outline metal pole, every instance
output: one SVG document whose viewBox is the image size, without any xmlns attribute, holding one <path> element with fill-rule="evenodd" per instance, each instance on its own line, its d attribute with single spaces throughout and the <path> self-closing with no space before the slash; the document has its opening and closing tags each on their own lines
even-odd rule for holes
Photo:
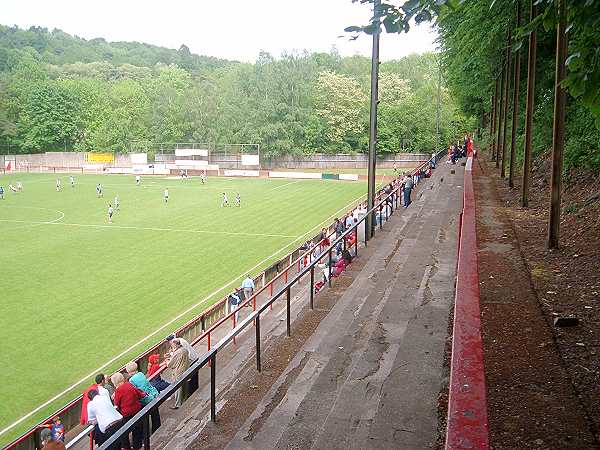
<svg viewBox="0 0 600 450">
<path fill-rule="evenodd" d="M 145 450 L 150 450 L 150 434 L 151 436 L 150 427 L 150 419 L 151 413 L 149 413 L 143 420 L 143 446 Z"/>
<path fill-rule="evenodd" d="M 563 157 L 564 149 L 565 127 L 566 93 L 561 84 L 565 77 L 566 71 L 565 63 L 567 47 L 565 8 L 564 0 L 558 0 L 558 16 L 559 20 L 557 29 L 555 91 L 554 106 L 552 167 L 551 178 L 551 195 L 550 214 L 548 232 L 548 248 L 558 248 L 559 244 L 560 211 L 561 199 Z"/>
<path fill-rule="evenodd" d="M 211 358 L 211 390 L 210 394 L 211 402 L 210 409 L 211 407 L 211 421 L 216 423 L 216 351 Z"/>
<path fill-rule="evenodd" d="M 506 51 L 506 62 L 504 94 L 503 124 L 502 143 L 501 170 L 501 177 L 504 178 L 505 176 L 505 168 L 506 146 L 507 123 L 508 121 L 508 100 L 510 89 L 510 78 L 511 60 L 512 58 L 510 41 L 511 43 L 511 32 L 509 29 L 508 36 L 508 43 Z"/>
<path fill-rule="evenodd" d="M 286 330 L 288 338 L 290 335 L 291 337 L 291 312 L 290 314 L 291 306 L 291 288 L 288 287 L 287 291 L 286 300 L 286 316 L 287 326 Z"/>
<path fill-rule="evenodd" d="M 438 61 L 438 75 L 437 98 L 436 122 L 436 153 L 440 148 L 440 116 L 441 94 L 441 58 Z"/>
<path fill-rule="evenodd" d="M 520 50 L 517 50 L 515 56 L 514 78 L 513 97 L 513 108 L 512 127 L 511 144 L 509 168 L 509 187 L 514 187 L 514 173 L 515 157 L 516 137 L 518 125 L 519 105 L 520 71 Z M 517 1 L 517 30 L 521 25 L 521 5 L 520 1 Z"/>
<path fill-rule="evenodd" d="M 378 82 L 379 60 L 379 16 L 381 3 L 380 0 L 374 0 L 374 22 L 376 29 L 373 35 L 371 70 L 371 87 L 370 110 L 369 139 L 368 168 L 368 189 L 367 210 L 369 211 L 373 208 L 375 201 L 375 183 L 376 161 L 377 125 Z M 365 241 L 373 237 L 374 229 L 373 213 L 370 213 L 365 222 Z"/>
<path fill-rule="evenodd" d="M 255 320 L 256 340 L 256 353 L 257 371 L 261 373 L 261 355 L 260 334 L 260 317 L 258 314 Z"/>
<path fill-rule="evenodd" d="M 310 275 L 310 310 L 314 309 L 314 264 L 311 268 Z"/>
<path fill-rule="evenodd" d="M 529 37 L 528 67 L 527 98 L 525 128 L 525 143 L 523 167 L 522 192 L 521 205 L 528 208 L 529 202 L 528 195 L 529 191 L 532 153 L 532 133 L 534 108 L 535 86 L 536 51 L 537 41 L 536 32 L 534 28 Z M 531 0 L 530 21 L 533 21 L 537 15 L 536 0 Z"/>
<path fill-rule="evenodd" d="M 329 274 L 328 279 L 328 287 L 331 287 L 331 283 L 332 283 L 331 279 L 332 271 L 332 252 L 330 248 L 329 252 L 328 267 Z"/>
<path fill-rule="evenodd" d="M 503 125 L 503 119 L 504 97 L 505 74 L 506 68 L 506 58 L 503 64 L 501 73 L 500 78 L 500 87 L 499 92 L 500 94 L 498 106 L 498 119 L 497 132 L 496 149 L 495 167 L 499 168 L 501 137 Z"/>
</svg>

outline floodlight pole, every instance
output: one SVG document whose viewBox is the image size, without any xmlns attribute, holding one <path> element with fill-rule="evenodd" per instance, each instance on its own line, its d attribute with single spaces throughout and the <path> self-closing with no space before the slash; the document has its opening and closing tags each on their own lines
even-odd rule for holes
<svg viewBox="0 0 600 450">
<path fill-rule="evenodd" d="M 441 83 L 442 79 L 441 68 L 441 54 L 438 60 L 438 76 L 437 97 L 436 120 L 436 143 L 435 154 L 441 150 L 440 141 L 440 116 L 441 94 Z"/>
<path fill-rule="evenodd" d="M 374 5 L 374 21 L 376 28 L 373 34 L 373 39 L 371 67 L 371 87 L 370 110 L 369 141 L 368 166 L 368 188 L 367 211 L 373 209 L 375 201 L 375 185 L 376 163 L 377 127 L 378 82 L 379 60 L 379 44 L 380 30 L 379 26 L 380 22 L 378 17 L 381 1 L 375 0 Z M 374 217 L 374 213 L 370 213 L 365 221 L 365 240 L 369 240 L 373 236 L 375 222 Z"/>
</svg>

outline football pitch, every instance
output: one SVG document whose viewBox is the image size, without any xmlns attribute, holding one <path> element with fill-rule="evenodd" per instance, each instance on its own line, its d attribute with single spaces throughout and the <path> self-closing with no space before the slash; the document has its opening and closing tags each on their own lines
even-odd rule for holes
<svg viewBox="0 0 600 450">
<path fill-rule="evenodd" d="M 104 371 L 109 373 L 221 298 L 239 283 L 247 273 L 255 274 L 300 245 L 361 199 L 366 190 L 366 183 L 323 180 L 294 180 L 211 178 L 203 186 L 199 178 L 143 177 L 139 187 L 132 175 L 75 175 L 75 184 L 72 188 L 67 174 L 7 174 L 0 177 L 0 185 L 4 187 L 4 200 L 0 200 L 0 296 L 2 300 L 1 352 L 3 359 L 4 382 L 0 383 L 0 431 L 51 399 L 123 352 L 128 354 L 115 360 Z M 93 381 L 87 380 L 1 436 L 0 444 L 4 444 L 65 403 Z M 109 224 L 107 211 L 116 194 L 121 201 Z M 23 182 L 23 192 L 8 192 L 8 185 Z M 230 207 L 221 207 L 222 192 L 229 196 Z M 103 198 L 96 195 L 96 183 L 103 185 Z M 241 195 L 241 207 L 235 207 L 235 194 Z M 56 178 L 61 178 L 62 190 L 56 192 Z M 169 189 L 169 202 L 164 201 L 164 189 Z M 180 314 L 180 319 L 162 327 Z M 198 307 L 184 314 L 193 304 Z"/>
</svg>

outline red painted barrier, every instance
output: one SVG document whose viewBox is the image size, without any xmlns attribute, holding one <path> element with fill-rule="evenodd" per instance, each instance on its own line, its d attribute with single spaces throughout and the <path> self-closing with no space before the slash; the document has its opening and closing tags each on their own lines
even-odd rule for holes
<svg viewBox="0 0 600 450">
<path fill-rule="evenodd" d="M 461 220 L 455 301 L 452 351 L 446 440 L 445 449 L 489 449 L 489 432 L 487 414 L 487 404 L 480 316 L 480 296 L 478 275 L 477 246 L 474 192 L 471 171 L 465 171 L 463 209 Z"/>
</svg>

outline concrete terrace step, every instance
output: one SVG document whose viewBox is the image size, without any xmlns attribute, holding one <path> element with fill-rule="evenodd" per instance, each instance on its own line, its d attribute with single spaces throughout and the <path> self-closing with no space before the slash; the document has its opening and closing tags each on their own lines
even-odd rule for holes
<svg viewBox="0 0 600 450">
<path fill-rule="evenodd" d="M 161 406 L 162 426 L 151 438 L 152 449 L 223 448 L 371 448 L 425 448 L 435 440 L 437 417 L 437 397 L 442 381 L 443 352 L 449 311 L 454 292 L 458 214 L 462 195 L 463 167 L 453 165 L 454 175 L 446 164 L 440 164 L 433 177 L 419 184 L 411 206 L 393 215 L 367 247 L 359 249 L 359 257 L 332 287 L 315 296 L 315 310 L 308 315 L 316 331 L 298 346 L 299 352 L 284 360 L 281 374 L 268 382 L 264 397 L 259 397 L 250 407 L 247 420 L 233 425 L 222 411 L 239 399 L 235 395 L 236 389 L 253 387 L 266 379 L 270 370 L 263 368 L 263 374 L 256 373 L 254 328 L 250 327 L 238 336 L 236 345 L 229 345 L 217 355 L 217 425 L 209 420 L 210 368 L 200 370 L 200 387 L 177 411 L 170 410 L 171 400 Z M 278 353 L 280 344 L 295 339 L 308 312 L 309 276 L 291 289 L 292 339 L 285 336 L 285 296 L 275 303 L 273 309 L 261 317 L 262 354 Z M 231 326 L 222 326 L 212 336 L 213 345 L 231 330 Z M 270 295 L 267 289 L 257 300 L 257 305 L 263 304 Z M 239 321 L 248 316 L 252 308 L 241 308 Z M 283 276 L 274 286 L 274 292 L 285 284 Z M 200 351 L 207 350 L 204 342 L 195 347 Z M 88 448 L 85 441 L 73 448 Z M 208 434 L 215 442 L 205 441 Z"/>
<path fill-rule="evenodd" d="M 349 287 L 288 366 L 227 446 L 231 449 L 346 448 L 431 448 L 437 439 L 437 397 L 443 382 L 443 358 L 450 311 L 454 294 L 458 216 L 461 205 L 463 168 L 455 165 L 456 174 L 451 175 L 448 167 L 442 164 L 432 179 L 427 181 L 411 207 L 392 217 L 385 226 L 389 233 L 380 233 L 374 242 L 376 249 Z"/>
</svg>

